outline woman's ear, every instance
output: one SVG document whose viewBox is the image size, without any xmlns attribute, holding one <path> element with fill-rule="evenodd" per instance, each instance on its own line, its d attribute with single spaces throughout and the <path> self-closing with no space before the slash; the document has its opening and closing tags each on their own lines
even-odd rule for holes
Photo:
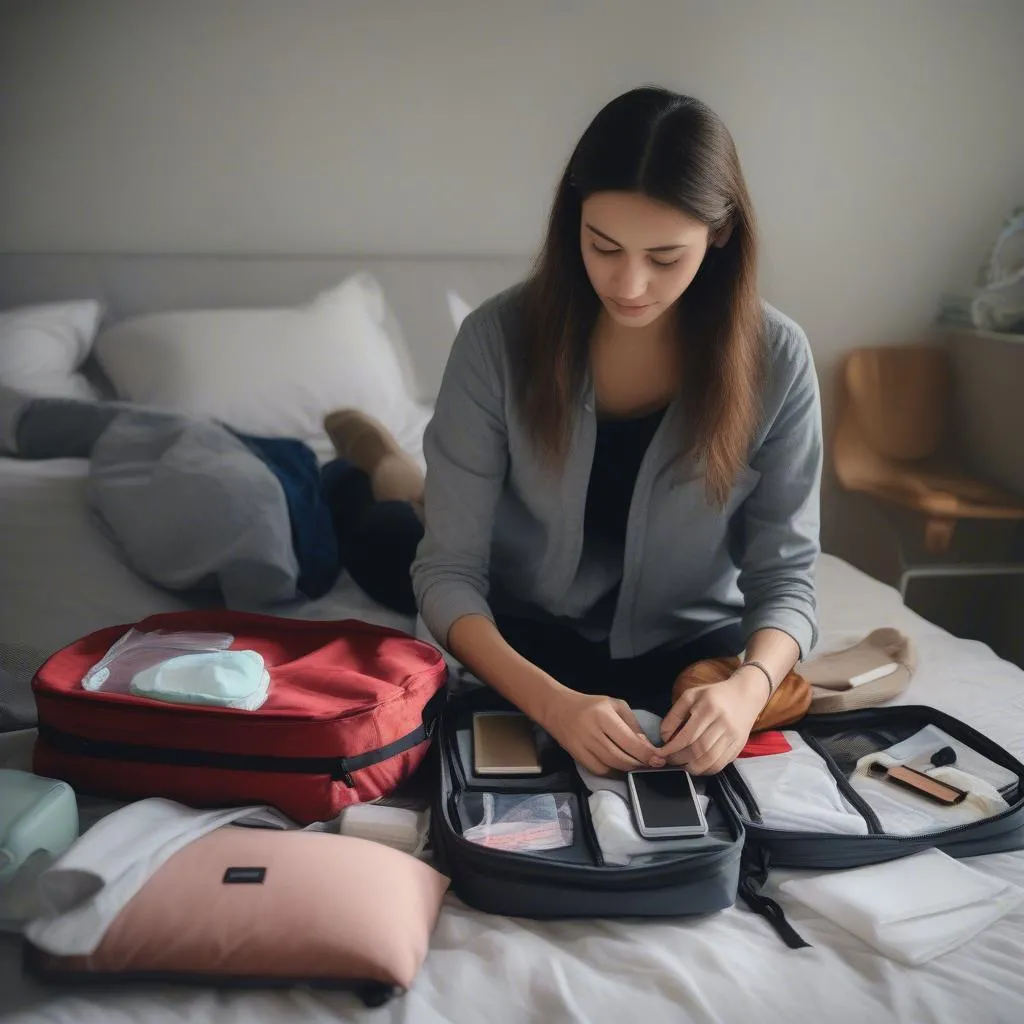
<svg viewBox="0 0 1024 1024">
<path fill-rule="evenodd" d="M 728 243 L 733 231 L 733 221 L 730 221 L 723 227 L 718 230 L 714 235 L 711 242 L 712 247 L 718 248 L 722 248 Z"/>
</svg>

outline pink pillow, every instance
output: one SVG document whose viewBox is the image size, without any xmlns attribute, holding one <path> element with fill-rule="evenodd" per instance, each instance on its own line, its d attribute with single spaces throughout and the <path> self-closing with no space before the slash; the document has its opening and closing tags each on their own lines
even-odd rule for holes
<svg viewBox="0 0 1024 1024">
<path fill-rule="evenodd" d="M 134 975 L 194 981 L 244 979 L 255 984 L 369 982 L 408 989 L 423 962 L 449 880 L 414 857 L 368 840 L 323 833 L 225 827 L 192 842 L 160 867 L 111 924 L 98 948 L 91 955 L 59 957 L 32 950 L 32 966 L 46 974 Z"/>
</svg>

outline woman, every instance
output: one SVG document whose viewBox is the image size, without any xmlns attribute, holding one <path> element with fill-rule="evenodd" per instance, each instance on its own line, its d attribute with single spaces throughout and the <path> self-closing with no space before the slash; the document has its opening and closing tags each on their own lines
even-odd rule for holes
<svg viewBox="0 0 1024 1024">
<path fill-rule="evenodd" d="M 468 317 L 456 338 L 426 438 L 425 534 L 411 572 L 418 607 L 433 635 L 466 667 L 536 721 L 584 766 L 598 772 L 680 763 L 697 774 L 717 772 L 738 755 L 771 691 L 814 643 L 816 632 L 812 568 L 817 555 L 822 442 L 817 384 L 807 340 L 799 327 L 759 299 L 756 280 L 757 248 L 753 212 L 732 139 L 720 119 L 700 101 L 646 87 L 621 95 L 600 112 L 581 138 L 561 178 L 537 268 L 525 283 L 491 300 Z M 700 659 L 746 652 L 742 667 L 721 684 L 690 689 L 669 709 L 673 683 L 683 670 Z M 666 712 L 658 748 L 643 735 L 630 707 Z"/>
</svg>

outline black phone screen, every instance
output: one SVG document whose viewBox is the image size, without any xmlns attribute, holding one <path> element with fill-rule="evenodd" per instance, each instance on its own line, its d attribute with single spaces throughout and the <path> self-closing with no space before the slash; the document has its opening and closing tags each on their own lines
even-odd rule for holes
<svg viewBox="0 0 1024 1024">
<path fill-rule="evenodd" d="M 701 823 L 700 813 L 694 799 L 689 780 L 684 771 L 661 770 L 657 771 L 630 773 L 644 824 L 648 828 L 699 827 Z"/>
</svg>

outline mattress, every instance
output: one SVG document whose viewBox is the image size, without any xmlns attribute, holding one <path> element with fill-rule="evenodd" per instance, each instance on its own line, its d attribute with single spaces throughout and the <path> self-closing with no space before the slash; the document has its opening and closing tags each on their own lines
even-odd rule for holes
<svg viewBox="0 0 1024 1024">
<path fill-rule="evenodd" d="M 624 1017 L 646 1022 L 802 1022 L 827 1018 L 830 1024 L 963 1022 L 982 1024 L 1024 1021 L 1024 974 L 1019 965 L 1024 938 L 1024 909 L 1017 910 L 961 948 L 915 970 L 888 961 L 855 938 L 777 893 L 782 874 L 772 874 L 768 887 L 812 948 L 788 950 L 764 921 L 739 905 L 706 919 L 677 922 L 601 921 L 543 923 L 481 915 L 449 896 L 433 938 L 430 954 L 411 992 L 384 1007 L 366 1011 L 350 995 L 294 991 L 270 994 L 181 987 L 61 990 L 22 977 L 18 939 L 0 935 L 0 1010 L 10 1010 L 10 1021 L 91 1022 L 134 1019 L 159 1024 L 189 1020 L 281 1024 L 306 1021 L 413 1022 L 621 1022 Z M 133 575 L 82 511 L 83 463 L 13 464 L 0 461 L 0 595 L 0 641 L 52 648 L 106 621 L 131 621 L 149 612 L 178 606 L 177 598 L 149 587 Z M 906 609 L 896 592 L 827 554 L 817 564 L 822 650 L 844 645 L 881 626 L 896 626 L 916 639 L 920 664 L 901 702 L 931 704 L 964 719 L 1024 758 L 1024 674 L 980 644 L 955 638 Z M 357 616 L 409 629 L 412 624 L 373 605 L 345 578 L 321 601 L 292 607 L 290 614 L 323 617 Z M 1024 852 L 974 858 L 971 866 L 1024 887 Z M 0 767 L 22 765 L 32 746 L 30 731 L 0 737 Z"/>
</svg>

